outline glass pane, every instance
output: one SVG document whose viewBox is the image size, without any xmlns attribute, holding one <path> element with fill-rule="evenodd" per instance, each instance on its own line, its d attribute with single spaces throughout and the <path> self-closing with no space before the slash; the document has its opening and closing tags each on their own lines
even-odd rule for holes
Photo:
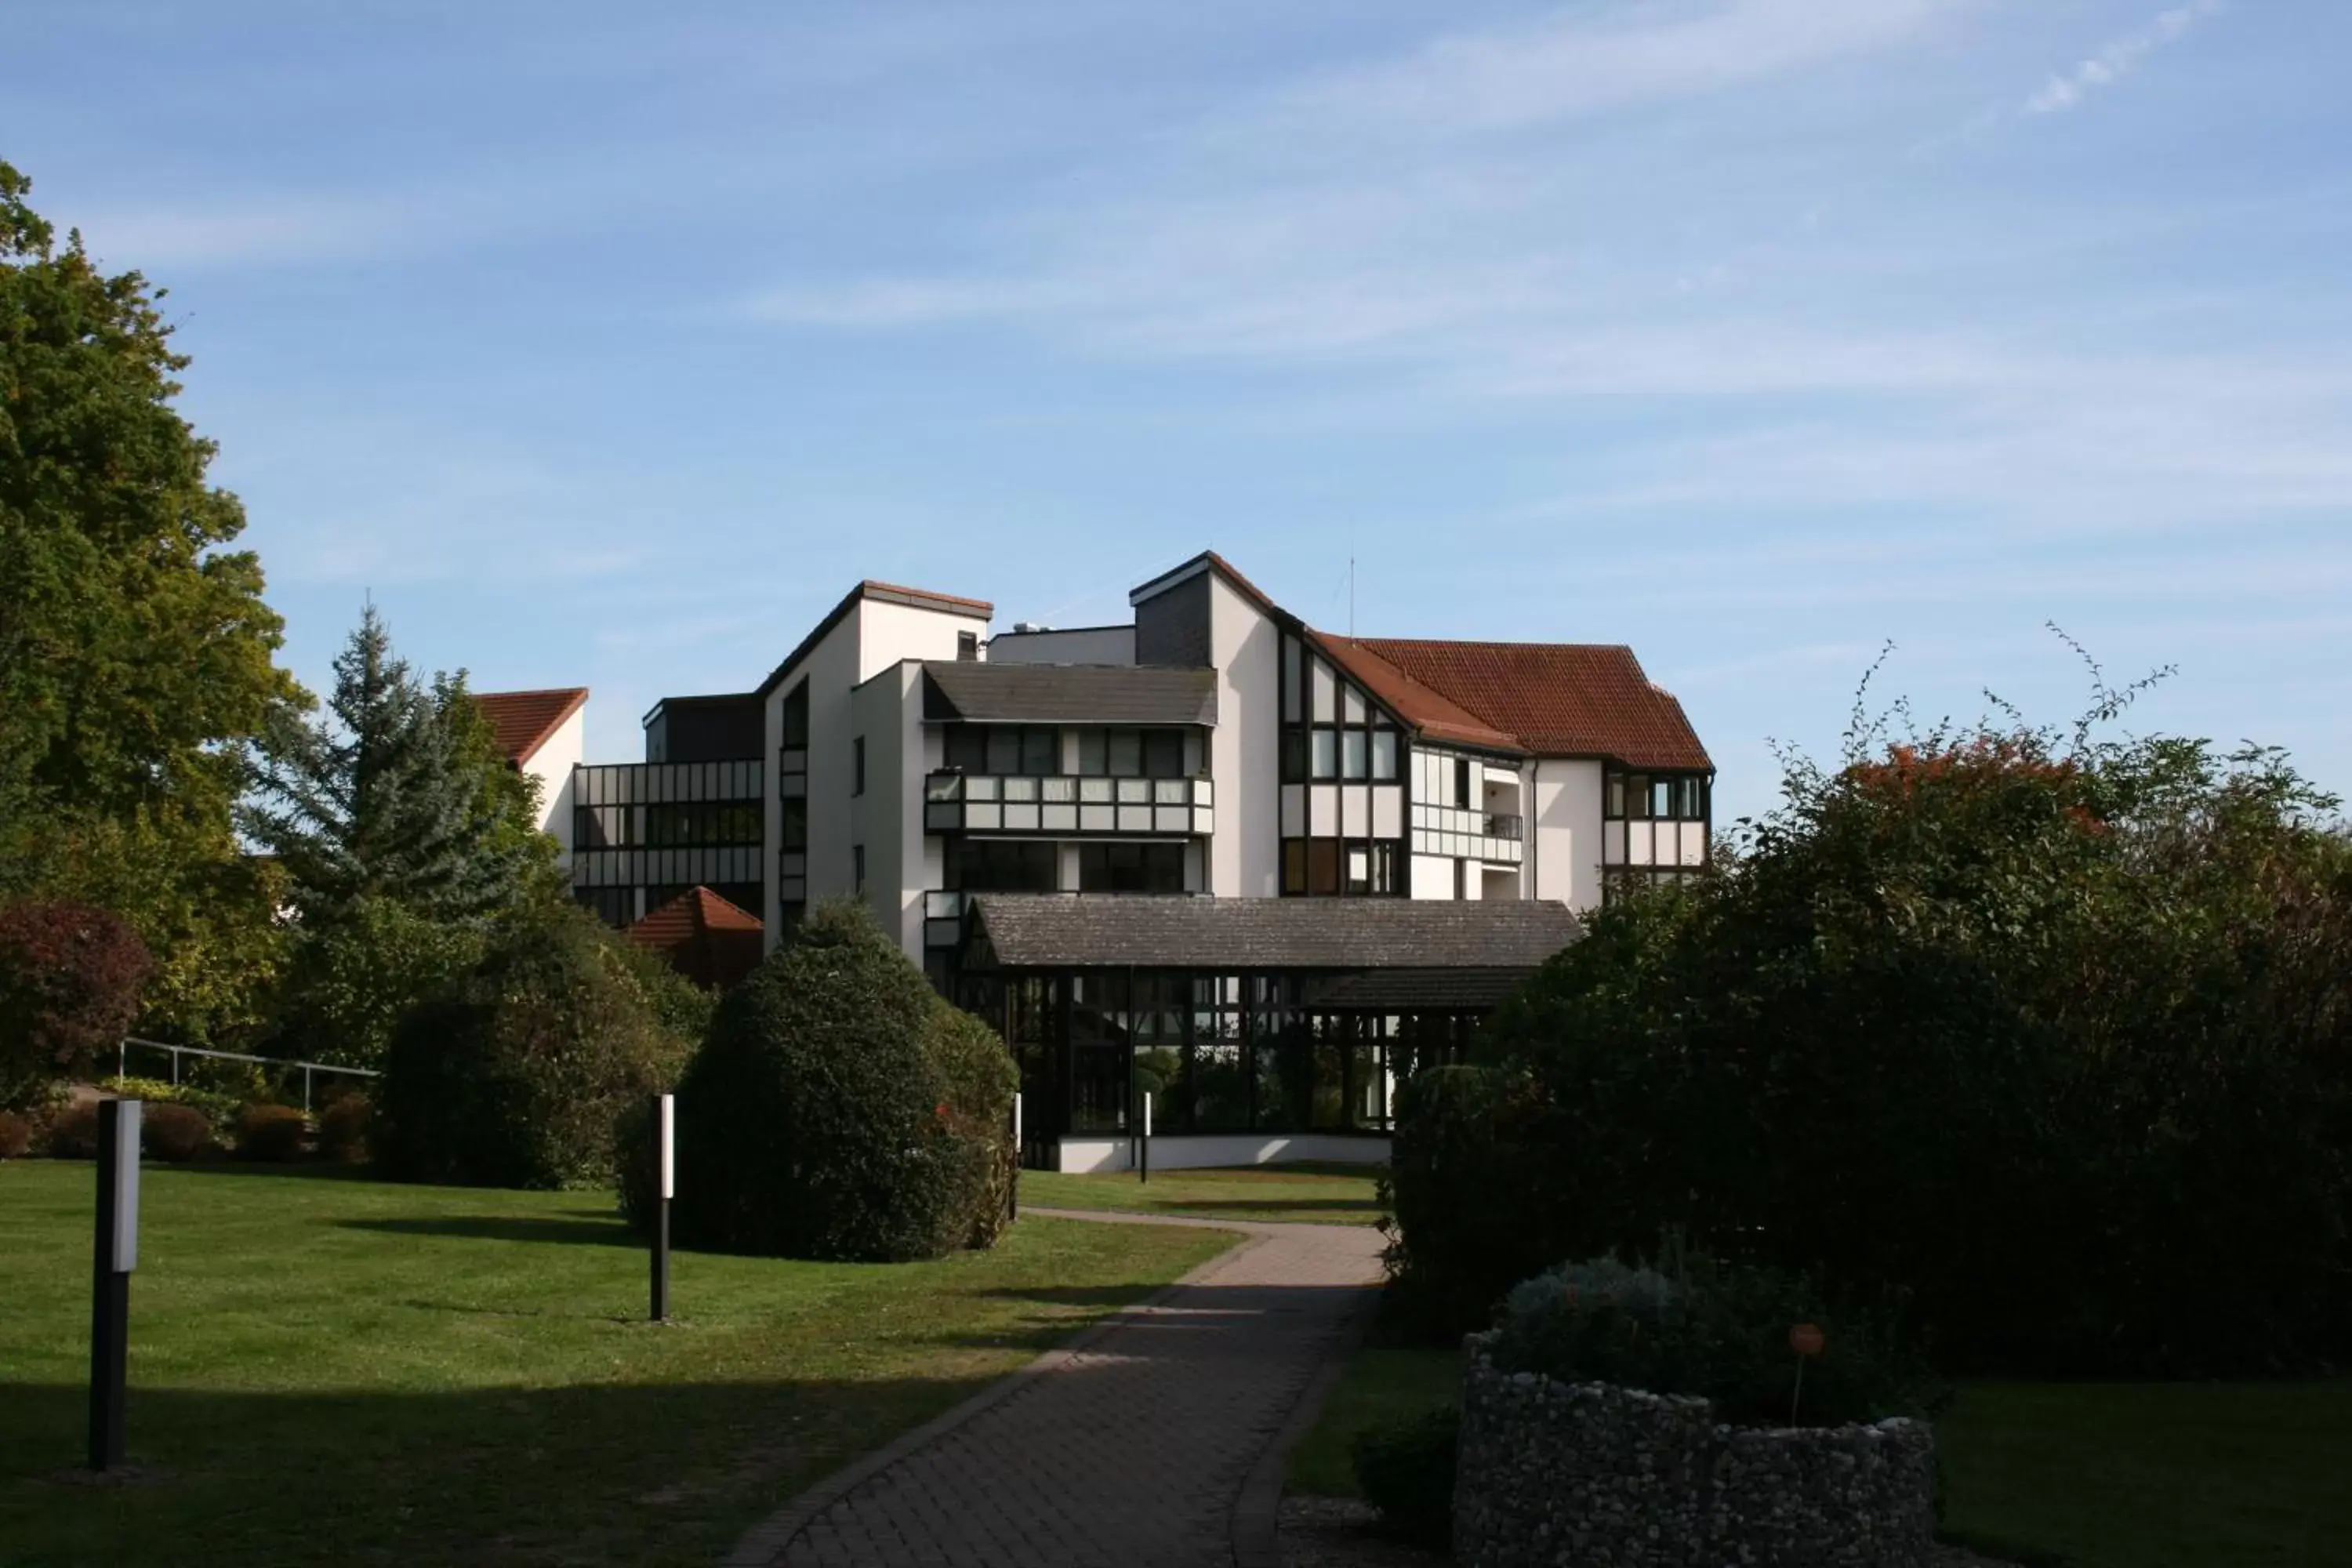
<svg viewBox="0 0 2352 1568">
<path fill-rule="evenodd" d="M 1318 659 L 1312 666 L 1312 721 L 1320 723 L 1330 723 L 1336 721 L 1336 686 L 1334 674 L 1328 665 Z"/>
<path fill-rule="evenodd" d="M 1105 732 L 1097 728 L 1081 731 L 1077 742 L 1078 771 L 1081 774 L 1099 776 L 1107 772 L 1107 748 Z"/>
<path fill-rule="evenodd" d="M 1141 775 L 1141 736 L 1139 731 L 1132 729 L 1113 729 L 1107 735 L 1108 763 L 1107 772 L 1118 777 L 1137 777 Z"/>
<path fill-rule="evenodd" d="M 1369 847 L 1354 846 L 1347 850 L 1347 866 L 1348 891 L 1360 893 L 1370 890 L 1371 868 Z"/>
<path fill-rule="evenodd" d="M 1394 730 L 1381 729 L 1372 731 L 1370 742 L 1370 773 L 1373 779 L 1381 781 L 1394 781 L 1398 775 L 1398 734 Z"/>
<path fill-rule="evenodd" d="M 1181 777 L 1183 772 L 1183 736 L 1180 730 L 1153 730 L 1143 733 L 1143 763 L 1146 775 L 1157 779 L 1171 779 Z"/>
<path fill-rule="evenodd" d="M 1246 1131 L 1249 1125 L 1248 1106 L 1249 1085 L 1244 1068 L 1238 1015 L 1230 1012 L 1213 1015 L 1220 1022 L 1216 1039 L 1196 1038 L 1192 1050 L 1192 1126 L 1200 1132 L 1230 1132 Z"/>
<path fill-rule="evenodd" d="M 1311 731 L 1311 777 L 1318 779 L 1329 779 L 1336 776 L 1338 768 L 1338 731 L 1330 729 L 1318 729 Z"/>
<path fill-rule="evenodd" d="M 1654 782 L 1651 794 L 1651 816 L 1660 818 L 1671 818 L 1675 814 L 1674 780 L 1661 779 Z"/>
<path fill-rule="evenodd" d="M 1282 720 L 1286 722 L 1297 722 L 1300 718 L 1300 644 L 1294 638 L 1286 636 L 1283 646 L 1282 681 Z"/>
<path fill-rule="evenodd" d="M 1308 891 L 1314 894 L 1332 894 L 1338 892 L 1340 858 L 1339 841 L 1327 839 L 1308 841 Z"/>
<path fill-rule="evenodd" d="M 1287 893 L 1305 893 L 1307 888 L 1307 844 L 1305 840 L 1294 838 L 1283 841 L 1284 866 L 1283 878 L 1283 890 Z"/>
<path fill-rule="evenodd" d="M 1630 774 L 1625 782 L 1626 803 L 1631 816 L 1636 818 L 1646 817 L 1649 814 L 1649 780 L 1646 774 Z"/>
<path fill-rule="evenodd" d="M 1343 685 L 1341 689 L 1342 700 L 1341 721 L 1349 724 L 1361 724 L 1367 721 L 1366 703 L 1360 691 L 1351 685 Z"/>
<path fill-rule="evenodd" d="M 1018 731 L 1005 728 L 992 728 L 985 731 L 985 772 L 994 774 L 1009 774 L 1020 771 L 1021 754 L 1020 734 Z"/>
<path fill-rule="evenodd" d="M 1022 770 L 1035 776 L 1061 773 L 1059 732 L 1052 729 L 1031 728 L 1022 731 Z"/>
<path fill-rule="evenodd" d="M 1341 731 L 1342 750 L 1341 776 L 1346 779 L 1360 780 L 1367 776 L 1369 737 L 1366 731 L 1356 728 Z"/>
<path fill-rule="evenodd" d="M 1307 733 L 1300 729 L 1283 731 L 1281 739 L 1281 777 L 1284 782 L 1299 782 L 1307 777 Z"/>
<path fill-rule="evenodd" d="M 1607 777 L 1604 816 L 1614 818 L 1624 817 L 1626 805 L 1624 775 L 1612 773 Z"/>
</svg>

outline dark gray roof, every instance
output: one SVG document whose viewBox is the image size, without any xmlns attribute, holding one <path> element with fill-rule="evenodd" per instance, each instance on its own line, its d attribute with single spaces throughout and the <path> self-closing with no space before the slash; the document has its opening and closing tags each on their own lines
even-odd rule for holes
<svg viewBox="0 0 2352 1568">
<path fill-rule="evenodd" d="M 1371 897 L 1305 899 L 984 894 L 976 897 L 977 921 L 1000 967 L 1026 968 L 1139 965 L 1178 968 L 1510 972 L 1524 974 L 1581 935 L 1580 924 L 1563 903 L 1536 900 L 1432 901 Z"/>
<path fill-rule="evenodd" d="M 1217 716 L 1215 671 L 1207 668 L 1098 665 L 1045 665 L 926 660 L 925 717 L 929 720 L 1083 724 L 1214 725 Z"/>
</svg>

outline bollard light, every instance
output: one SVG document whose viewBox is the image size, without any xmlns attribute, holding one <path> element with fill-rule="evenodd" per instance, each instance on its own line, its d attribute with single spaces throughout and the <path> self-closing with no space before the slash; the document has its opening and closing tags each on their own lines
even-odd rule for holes
<svg viewBox="0 0 2352 1568">
<path fill-rule="evenodd" d="M 137 1264 L 142 1101 L 135 1100 L 106 1100 L 99 1104 L 99 1144 L 89 1417 L 89 1468 L 104 1472 L 122 1464 L 127 1393 L 127 1332 L 129 1280 Z"/>
</svg>

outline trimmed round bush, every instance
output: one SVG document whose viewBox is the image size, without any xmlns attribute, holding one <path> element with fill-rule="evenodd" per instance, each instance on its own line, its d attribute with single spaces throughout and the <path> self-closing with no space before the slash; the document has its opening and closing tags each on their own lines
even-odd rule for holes
<svg viewBox="0 0 2352 1568">
<path fill-rule="evenodd" d="M 366 1094 L 355 1091 L 345 1093 L 326 1105 L 318 1117 L 317 1149 L 321 1159 L 348 1163 L 362 1163 L 368 1157 L 368 1139 L 372 1118 L 372 1101 Z"/>
<path fill-rule="evenodd" d="M 659 1024 L 615 939 L 584 911 L 567 906 L 546 911 L 508 931 L 448 997 L 413 1008 L 396 1029 L 373 1110 L 372 1142 L 380 1164 L 394 1179 L 544 1189 L 603 1184 L 613 1172 L 614 1120 L 625 1106 L 671 1081 L 684 1049 Z"/>
<path fill-rule="evenodd" d="M 933 1257 L 993 1237 L 994 1167 L 1007 1158 L 1012 1060 L 985 1027 L 944 1007 L 923 977 L 858 903 L 819 905 L 787 944 L 721 1002 L 710 1033 L 679 1085 L 674 1233 L 682 1245 L 730 1252 L 831 1259 L 896 1260 Z"/>
<path fill-rule="evenodd" d="M 310 1132 L 308 1117 L 296 1107 L 272 1104 L 258 1104 L 245 1107 L 236 1117 L 235 1153 L 238 1160 L 259 1163 L 289 1163 L 301 1159 Z"/>
<path fill-rule="evenodd" d="M 0 1111 L 0 1161 L 21 1158 L 26 1154 L 32 1145 L 34 1128 L 29 1119 L 14 1111 Z"/>
<path fill-rule="evenodd" d="M 146 1157 L 172 1163 L 184 1163 L 198 1157 L 212 1146 L 214 1129 L 210 1119 L 194 1106 L 165 1101 L 144 1104 L 141 1113 L 141 1142 Z"/>
<path fill-rule="evenodd" d="M 153 966 L 149 952 L 131 927 L 112 911 L 69 900 L 17 904 L 0 910 L 0 1106 L 21 1109 L 31 1104 L 47 1084 L 57 1079 L 87 1078 L 97 1057 L 111 1050 L 129 1030 L 137 1014 L 142 987 Z"/>
</svg>

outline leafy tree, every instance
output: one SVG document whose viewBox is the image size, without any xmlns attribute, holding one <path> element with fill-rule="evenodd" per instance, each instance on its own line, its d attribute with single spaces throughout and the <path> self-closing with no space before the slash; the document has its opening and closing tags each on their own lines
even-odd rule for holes
<svg viewBox="0 0 2352 1568">
<path fill-rule="evenodd" d="M 492 936 L 486 921 L 441 920 L 388 898 L 363 895 L 344 908 L 306 919 L 293 943 L 275 1049 L 289 1057 L 373 1068 L 381 1068 L 403 1016 L 415 1006 L 445 992 L 480 961 Z"/>
<path fill-rule="evenodd" d="M 383 621 L 371 604 L 338 658 L 327 715 L 316 721 L 283 714 L 265 742 L 257 799 L 246 816 L 249 834 L 280 858 L 306 920 L 331 921 L 366 899 L 388 900 L 431 917 L 466 919 L 513 907 L 547 886 L 535 873 L 551 863 L 552 847 L 533 826 L 532 792 L 484 742 L 485 729 L 461 674 L 422 684 L 394 653 Z"/>
<path fill-rule="evenodd" d="M 187 358 L 172 351 L 157 290 L 137 273 L 102 274 L 74 235 L 63 247 L 26 200 L 30 181 L 0 161 L 0 895 L 99 898 L 126 916 L 155 952 L 160 975 L 150 994 L 155 1026 L 196 1036 L 254 1019 L 275 963 L 268 901 L 256 896 L 231 825 L 245 777 L 237 743 L 258 734 L 273 708 L 300 696 L 275 659 L 282 622 L 264 603 L 257 557 L 227 548 L 245 527 L 237 498 L 205 482 L 215 450 L 172 406 Z"/>
<path fill-rule="evenodd" d="M 108 911 L 71 902 L 23 903 L 0 911 L 0 1109 L 24 1104 L 53 1079 L 89 1077 L 96 1056 L 111 1049 L 128 1030 L 139 1008 L 140 990 L 152 966 L 145 947 L 125 922 Z"/>
</svg>

